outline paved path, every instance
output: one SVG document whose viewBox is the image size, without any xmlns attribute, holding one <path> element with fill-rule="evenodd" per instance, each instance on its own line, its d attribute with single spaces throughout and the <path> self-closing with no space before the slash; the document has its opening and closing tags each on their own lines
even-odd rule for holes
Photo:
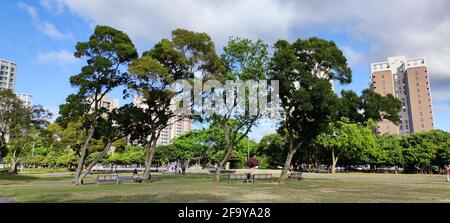
<svg viewBox="0 0 450 223">
<path fill-rule="evenodd" d="M 16 202 L 6 197 L 1 197 L 0 195 L 0 203 L 14 203 Z"/>
</svg>

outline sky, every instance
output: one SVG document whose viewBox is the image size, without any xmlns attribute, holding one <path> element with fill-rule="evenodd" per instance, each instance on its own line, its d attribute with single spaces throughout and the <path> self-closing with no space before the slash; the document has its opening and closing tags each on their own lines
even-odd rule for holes
<svg viewBox="0 0 450 223">
<path fill-rule="evenodd" d="M 346 57 L 353 72 L 353 81 L 350 85 L 336 87 L 336 91 L 343 89 L 351 89 L 358 93 L 367 88 L 370 75 L 370 63 L 384 61 L 391 56 L 404 55 L 409 58 L 426 57 L 428 61 L 428 71 L 431 81 L 433 110 L 436 128 L 450 131 L 450 12 L 450 1 L 446 0 L 339 0 L 299 0 L 295 1 L 283 0 L 226 0 L 220 1 L 188 0 L 33 0 L 26 1 L 2 0 L 0 11 L 0 24 L 2 28 L 2 35 L 0 39 L 0 58 L 18 63 L 17 73 L 16 92 L 33 94 L 33 103 L 42 105 L 57 115 L 59 105 L 63 103 L 68 95 L 76 90 L 70 86 L 69 77 L 79 73 L 84 62 L 73 57 L 76 42 L 87 41 L 96 25 L 108 25 L 126 32 L 133 41 L 140 53 L 151 48 L 158 40 L 170 37 L 170 31 L 179 28 L 208 33 L 214 41 L 218 52 L 220 52 L 230 36 L 263 40 L 271 46 L 278 38 L 293 41 L 299 38 L 306 38 L 315 36 L 335 41 Z M 260 126 L 254 129 L 250 137 L 258 141 L 264 135 L 274 132 L 275 128 L 268 122 L 263 122 Z M 120 92 L 113 92 L 109 98 L 120 98 Z"/>
</svg>

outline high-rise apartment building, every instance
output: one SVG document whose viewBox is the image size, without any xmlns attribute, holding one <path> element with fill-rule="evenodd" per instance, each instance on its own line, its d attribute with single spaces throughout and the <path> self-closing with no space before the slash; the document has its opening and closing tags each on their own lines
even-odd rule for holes
<svg viewBox="0 0 450 223">
<path fill-rule="evenodd" d="M 178 117 L 173 117 L 169 119 L 168 126 L 162 130 L 161 131 L 160 136 L 157 141 L 157 145 L 165 145 L 170 144 L 173 140 L 173 139 L 182 135 L 192 130 L 192 119 L 188 118 L 181 119 L 180 121 Z M 143 104 L 143 100 L 141 96 L 136 95 L 133 99 L 133 104 L 138 107 L 142 107 L 146 105 Z"/>
<path fill-rule="evenodd" d="M 4 60 L 0 60 L 0 89 L 9 89 L 12 91 L 16 90 L 15 89 L 16 81 L 17 65 L 16 63 Z"/>
<path fill-rule="evenodd" d="M 409 59 L 404 56 L 398 56 L 394 57 L 388 57 L 388 61 L 373 63 L 371 65 L 371 87 L 376 92 L 384 96 L 391 94 L 402 101 L 402 108 L 399 114 L 400 118 L 398 126 L 387 120 L 383 120 L 378 123 L 378 133 L 383 134 L 387 133 L 392 134 L 401 134 L 401 135 L 418 132 L 434 130 L 433 116 L 431 98 L 431 92 L 428 72 L 427 67 L 427 62 L 425 58 L 415 58 Z"/>
</svg>

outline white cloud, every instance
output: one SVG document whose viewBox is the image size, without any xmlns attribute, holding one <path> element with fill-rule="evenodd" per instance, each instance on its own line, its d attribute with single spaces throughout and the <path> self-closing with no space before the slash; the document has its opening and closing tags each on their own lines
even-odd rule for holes
<svg viewBox="0 0 450 223">
<path fill-rule="evenodd" d="M 62 1 L 60 0 L 40 0 L 39 3 L 45 10 L 51 13 L 58 14 L 62 14 L 64 11 L 64 5 Z"/>
<path fill-rule="evenodd" d="M 58 50 L 60 51 L 56 51 L 43 53 L 42 52 L 38 54 L 35 60 L 36 63 L 43 64 L 57 64 L 61 66 L 67 66 L 78 62 L 79 60 L 78 59 L 74 57 L 73 53 L 70 52 L 65 50 Z"/>
<path fill-rule="evenodd" d="M 386 60 L 388 56 L 403 55 L 410 57 L 424 57 L 428 59 L 431 82 L 434 91 L 450 92 L 450 35 L 450 1 L 446 0 L 383 0 L 371 1 L 349 0 L 319 0 L 315 1 L 307 0 L 298 1 L 288 0 L 230 0 L 218 1 L 196 0 L 128 0 L 45 0 L 43 5 L 52 5 L 60 10 L 65 7 L 73 13 L 82 17 L 93 24 L 111 25 L 128 33 L 139 46 L 151 47 L 155 41 L 169 36 L 171 30 L 178 28 L 185 28 L 209 33 L 220 47 L 229 36 L 237 36 L 262 39 L 270 43 L 279 38 L 297 39 L 316 32 L 347 36 L 351 42 L 370 46 L 364 53 L 357 51 L 350 43 L 342 49 L 352 65 L 369 66 L 369 62 Z"/>
<path fill-rule="evenodd" d="M 186 28 L 209 33 L 219 45 L 223 44 L 229 36 L 237 36 L 264 39 L 270 43 L 279 38 L 300 37 L 311 29 L 335 33 L 339 32 L 347 34 L 355 41 L 362 41 L 371 45 L 370 51 L 366 54 L 360 54 L 349 47 L 346 51 L 350 59 L 357 63 L 384 60 L 388 56 L 403 54 L 411 57 L 426 56 L 429 60 L 431 75 L 441 79 L 450 79 L 450 43 L 450 2 L 446 0 L 436 0 L 431 3 L 425 0 L 389 0 L 367 1 L 351 0 L 287 1 L 275 0 L 248 0 L 244 1 L 232 0 L 225 1 L 183 0 L 164 1 L 152 0 L 132 0 L 128 1 L 116 0 L 42 0 L 44 6 L 52 5 L 60 10 L 65 6 L 74 13 L 80 15 L 92 23 L 111 25 L 127 32 L 136 42 L 144 42 L 149 48 L 153 42 L 169 35 L 170 31 L 176 28 Z"/>
<path fill-rule="evenodd" d="M 33 7 L 25 3 L 21 2 L 18 3 L 19 7 L 27 13 L 31 18 L 33 26 L 43 33 L 44 34 L 52 38 L 58 39 L 65 38 L 69 38 L 73 35 L 70 32 L 66 33 L 64 33 L 58 30 L 54 24 L 47 21 L 42 20 L 39 16 L 36 9 Z"/>
<path fill-rule="evenodd" d="M 259 0 L 237 1 L 238 0 L 226 1 L 186 0 L 164 1 L 149 0 L 145 1 L 99 0 L 95 1 L 87 0 L 61 0 L 68 9 L 94 23 L 112 25 L 127 32 L 134 40 L 156 41 L 169 35 L 170 31 L 176 28 L 185 28 L 197 31 L 208 32 L 219 44 L 225 42 L 229 36 L 240 36 L 252 38 L 262 37 L 272 40 L 282 37 L 287 38 L 292 24 L 296 17 L 295 12 L 290 9 L 290 3 L 282 3 L 281 1 Z"/>
</svg>

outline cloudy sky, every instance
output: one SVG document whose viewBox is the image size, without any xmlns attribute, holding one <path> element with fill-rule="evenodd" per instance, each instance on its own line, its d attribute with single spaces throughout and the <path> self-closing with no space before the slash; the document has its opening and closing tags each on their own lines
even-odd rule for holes
<svg viewBox="0 0 450 223">
<path fill-rule="evenodd" d="M 140 52 L 150 49 L 155 42 L 170 35 L 170 31 L 176 28 L 184 28 L 208 33 L 213 37 L 219 53 L 229 36 L 236 36 L 255 39 L 261 39 L 271 44 L 278 39 L 292 40 L 314 36 L 334 40 L 346 55 L 353 70 L 354 83 L 336 89 L 352 89 L 358 92 L 367 87 L 370 74 L 370 62 L 386 61 L 388 56 L 403 55 L 410 57 L 424 57 L 428 59 L 436 127 L 450 132 L 450 12 L 450 0 L 375 0 L 306 0 L 302 1 L 252 0 L 207 1 L 203 0 L 75 0 L 45 0 L 25 1 L 4 0 L 0 9 L 0 21 L 3 35 L 0 39 L 0 58 L 18 62 L 17 91 L 34 94 L 34 103 L 43 105 L 55 112 L 68 94 L 74 91 L 68 82 L 69 76 L 78 73 L 83 63 L 72 57 L 76 41 L 86 41 L 96 24 L 109 25 L 122 30 L 129 34 Z M 266 134 L 273 131 L 270 126 L 263 126 L 253 132 L 253 137 L 259 139 L 258 135 Z"/>
</svg>

